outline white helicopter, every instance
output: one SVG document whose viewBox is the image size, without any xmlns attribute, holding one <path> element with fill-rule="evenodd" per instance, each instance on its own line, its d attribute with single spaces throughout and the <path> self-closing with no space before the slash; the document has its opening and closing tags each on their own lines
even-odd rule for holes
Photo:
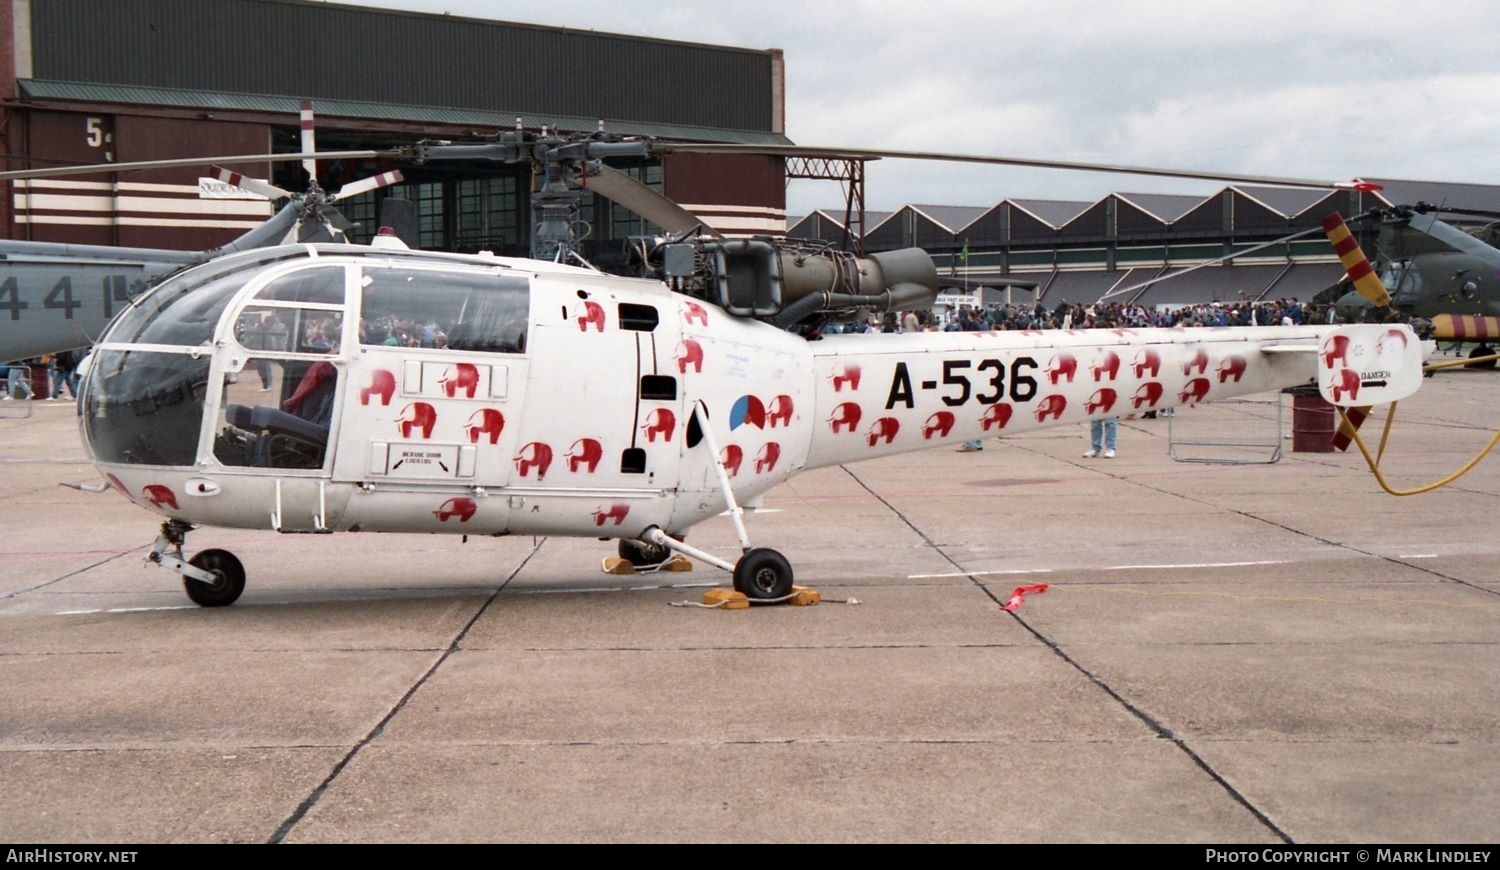
<svg viewBox="0 0 1500 870">
<path fill-rule="evenodd" d="M 678 553 L 731 572 L 735 588 L 755 599 L 780 599 L 791 591 L 794 570 L 780 552 L 750 545 L 742 507 L 800 471 L 975 439 L 1314 383 L 1339 406 L 1399 400 L 1421 385 L 1421 345 L 1407 327 L 1379 326 L 1059 330 L 817 336 L 819 322 L 928 305 L 938 286 L 932 259 L 916 248 L 862 258 L 780 242 L 716 239 L 693 228 L 651 249 L 659 278 L 620 277 L 565 263 L 565 244 L 550 261 L 416 252 L 385 236 L 370 246 L 294 245 L 234 253 L 180 273 L 131 304 L 102 336 L 82 390 L 82 430 L 90 456 L 117 491 L 164 519 L 150 558 L 182 575 L 189 598 L 206 607 L 232 604 L 245 588 L 245 570 L 235 555 L 213 548 L 184 559 L 184 536 L 197 525 L 269 529 L 290 533 L 377 532 L 616 537 L 631 564 L 656 566 Z M 729 510 L 742 547 L 732 562 L 684 543 L 692 526 Z M 285 341 L 243 341 L 248 331 Z"/>
</svg>

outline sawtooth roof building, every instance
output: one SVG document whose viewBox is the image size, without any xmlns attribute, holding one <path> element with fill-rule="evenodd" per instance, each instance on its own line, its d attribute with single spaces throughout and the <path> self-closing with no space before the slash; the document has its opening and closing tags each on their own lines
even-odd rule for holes
<svg viewBox="0 0 1500 870">
<path fill-rule="evenodd" d="M 1428 202 L 1452 208 L 1500 210 L 1500 186 L 1384 179 L 1370 179 L 1383 187 L 1377 191 L 1297 189 L 1232 185 L 1205 196 L 1113 192 L 1094 202 L 1009 198 L 989 207 L 909 204 L 893 212 L 866 212 L 863 247 L 870 252 L 917 246 L 933 252 L 945 287 L 972 294 L 982 287 L 1009 288 L 1013 302 L 1040 298 L 1048 303 L 1113 301 L 1150 307 L 1294 297 L 1305 301 L 1338 281 L 1344 273 L 1320 228 L 1323 217 L 1336 210 L 1347 217 L 1375 208 Z M 844 243 L 843 210 L 820 209 L 805 217 L 789 219 L 788 237 Z M 1194 266 L 1200 266 L 1181 279 L 1154 280 Z M 1475 219 L 1454 217 L 1455 224 Z M 1214 266 L 1201 264 L 1228 257 Z"/>
</svg>

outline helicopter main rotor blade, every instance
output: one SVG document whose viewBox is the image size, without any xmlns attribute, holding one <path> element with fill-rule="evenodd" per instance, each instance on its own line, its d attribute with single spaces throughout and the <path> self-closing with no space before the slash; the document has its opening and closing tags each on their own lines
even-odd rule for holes
<svg viewBox="0 0 1500 870">
<path fill-rule="evenodd" d="M 244 175 L 222 167 L 214 166 L 214 177 L 223 182 L 260 195 L 272 200 L 290 197 L 294 194 L 264 180 Z"/>
<path fill-rule="evenodd" d="M 626 174 L 600 163 L 597 173 L 589 176 L 588 185 L 593 191 L 630 210 L 661 227 L 667 233 L 678 235 L 701 227 L 710 235 L 719 236 L 700 219 L 671 200 Z"/>
<path fill-rule="evenodd" d="M 224 156 L 210 156 L 124 163 L 111 163 L 0 172 L 0 180 L 9 180 L 60 177 L 74 175 L 109 173 L 214 164 L 255 163 L 271 163 L 303 160 L 309 158 L 333 160 L 344 159 L 364 159 L 401 156 L 401 151 L 352 150 L 316 153 L 262 154 Z"/>
<path fill-rule="evenodd" d="M 310 100 L 303 100 L 299 108 L 300 142 L 301 149 L 304 154 L 316 154 L 316 149 L 313 105 Z M 310 181 L 316 182 L 317 176 L 317 159 L 309 157 L 303 160 L 303 167 Z"/>
<path fill-rule="evenodd" d="M 1334 181 L 1111 164 L 1018 157 L 878 149 L 846 149 L 811 146 L 771 146 L 724 144 L 691 144 L 659 143 L 652 149 L 662 153 L 697 153 L 740 154 L 858 160 L 889 158 L 973 163 L 1154 176 L 1313 189 L 1350 189 L 1368 191 L 1383 189 L 1379 184 L 1362 180 Z"/>
<path fill-rule="evenodd" d="M 351 182 L 340 188 L 330 201 L 336 202 L 346 198 L 399 183 L 403 180 L 404 176 L 398 169 Z"/>
<path fill-rule="evenodd" d="M 1500 252 L 1477 238 L 1451 225 L 1439 220 L 1433 215 L 1415 215 L 1410 219 L 1409 226 L 1413 229 L 1426 234 L 1461 252 L 1476 257 L 1500 270 Z"/>
</svg>

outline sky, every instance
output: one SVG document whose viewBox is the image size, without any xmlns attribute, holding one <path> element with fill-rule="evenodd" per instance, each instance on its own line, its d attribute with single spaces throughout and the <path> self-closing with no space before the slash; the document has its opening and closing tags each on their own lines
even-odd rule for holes
<svg viewBox="0 0 1500 870">
<path fill-rule="evenodd" d="M 1080 0 L 887 2 L 883 0 L 635 3 L 580 0 L 550 4 L 509 0 L 341 0 L 349 3 L 761 49 L 782 48 L 786 67 L 786 133 L 796 144 L 1020 156 L 1335 180 L 1379 177 L 1500 184 L 1500 3 L 1455 0 L 1426 4 L 1381 0 L 1304 2 L 1084 2 Z M 989 206 L 1006 197 L 1094 201 L 1110 192 L 1212 193 L 1220 183 L 883 159 L 867 167 L 867 209 L 891 211 L 907 203 Z M 842 206 L 837 182 L 796 181 L 788 188 L 788 215 Z"/>
</svg>

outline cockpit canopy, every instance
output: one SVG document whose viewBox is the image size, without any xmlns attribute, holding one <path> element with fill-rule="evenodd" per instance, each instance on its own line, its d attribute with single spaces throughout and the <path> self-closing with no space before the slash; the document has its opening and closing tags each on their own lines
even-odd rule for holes
<svg viewBox="0 0 1500 870">
<path fill-rule="evenodd" d="M 126 309 L 107 331 L 96 350 L 83 402 L 83 432 L 97 462 L 168 466 L 219 465 L 317 469 L 323 467 L 338 387 L 338 362 L 376 348 L 417 347 L 464 353 L 523 353 L 529 326 L 530 277 L 497 261 L 433 254 L 380 251 L 342 246 L 295 246 L 246 252 L 217 259 L 173 277 Z"/>
</svg>

